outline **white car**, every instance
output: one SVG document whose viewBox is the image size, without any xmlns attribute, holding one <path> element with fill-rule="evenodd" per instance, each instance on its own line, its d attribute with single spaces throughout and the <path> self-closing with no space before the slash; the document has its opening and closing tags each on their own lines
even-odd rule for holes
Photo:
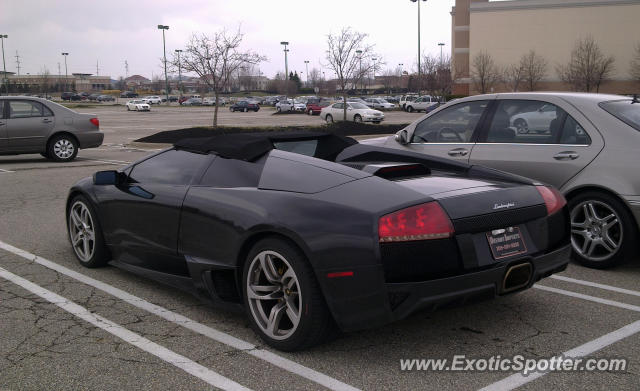
<svg viewBox="0 0 640 391">
<path fill-rule="evenodd" d="M 363 104 L 357 102 L 353 103 L 347 102 L 347 121 L 360 122 L 368 122 L 379 123 L 384 120 L 384 115 L 381 111 L 372 109 Z M 323 108 L 319 117 L 328 123 L 345 120 L 344 115 L 344 103 L 339 102 Z"/>
<path fill-rule="evenodd" d="M 406 111 L 410 112 L 419 111 L 429 112 L 438 106 L 439 102 L 438 98 L 427 95 L 419 97 L 412 101 L 406 103 Z"/>
<path fill-rule="evenodd" d="M 144 101 L 142 100 L 131 100 L 126 103 L 127 111 L 132 111 L 130 110 L 139 111 L 150 111 L 150 105 Z"/>
<path fill-rule="evenodd" d="M 556 106 L 547 103 L 535 111 L 519 113 L 510 117 L 510 124 L 519 134 L 528 133 L 533 130 L 537 133 L 543 133 L 549 130 L 551 122 L 557 117 L 556 110 Z"/>
<path fill-rule="evenodd" d="M 298 100 L 286 99 L 288 100 L 279 101 L 275 106 L 277 112 L 296 111 L 306 111 L 306 103 Z"/>
<path fill-rule="evenodd" d="M 395 105 L 381 98 L 369 98 L 365 100 L 367 105 L 371 108 L 376 109 L 380 109 L 385 110 L 392 109 L 396 107 Z"/>
<path fill-rule="evenodd" d="M 399 102 L 399 106 L 404 110 L 406 110 L 406 105 L 411 102 L 418 98 L 418 96 L 414 94 L 407 94 L 409 95 L 404 95 L 400 97 Z"/>
<path fill-rule="evenodd" d="M 149 104 L 158 104 L 162 103 L 162 99 L 158 96 L 147 96 L 141 99 L 143 100 Z"/>
</svg>

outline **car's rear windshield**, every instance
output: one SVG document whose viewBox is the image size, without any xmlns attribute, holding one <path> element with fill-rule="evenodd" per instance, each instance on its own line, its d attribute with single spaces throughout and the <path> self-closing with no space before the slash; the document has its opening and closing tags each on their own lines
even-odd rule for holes
<svg viewBox="0 0 640 391">
<path fill-rule="evenodd" d="M 617 101 L 600 102 L 599 106 L 623 122 L 637 130 L 640 131 L 640 103 L 636 100 L 621 100 Z"/>
</svg>

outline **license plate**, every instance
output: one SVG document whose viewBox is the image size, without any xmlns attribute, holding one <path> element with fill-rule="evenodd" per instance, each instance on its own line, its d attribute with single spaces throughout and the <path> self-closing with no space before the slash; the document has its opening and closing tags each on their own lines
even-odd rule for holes
<svg viewBox="0 0 640 391">
<path fill-rule="evenodd" d="M 494 230 L 490 232 L 486 233 L 487 239 L 493 256 L 496 260 L 526 253 L 527 249 L 521 232 L 519 227 L 509 227 L 509 228 Z"/>
</svg>

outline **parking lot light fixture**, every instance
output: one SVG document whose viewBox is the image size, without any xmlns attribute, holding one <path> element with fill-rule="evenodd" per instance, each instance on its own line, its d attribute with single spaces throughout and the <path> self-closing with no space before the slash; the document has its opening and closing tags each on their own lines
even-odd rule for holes
<svg viewBox="0 0 640 391">
<path fill-rule="evenodd" d="M 180 97 L 182 97 L 183 91 L 182 92 L 183 86 L 182 88 L 181 74 L 181 70 L 180 53 L 183 51 L 180 49 L 175 49 L 175 53 L 177 53 L 178 61 L 179 80 L 179 87 Z"/>
<path fill-rule="evenodd" d="M 163 54 L 164 62 L 165 84 L 165 89 L 166 95 L 167 105 L 169 105 L 169 84 L 167 74 L 167 68 L 166 51 L 165 34 L 165 30 L 166 30 L 170 29 L 168 25 L 158 25 L 157 28 L 161 30 L 162 30 L 163 38 Z"/>
<path fill-rule="evenodd" d="M 64 56 L 65 68 L 65 92 L 68 88 L 68 84 L 67 86 L 68 80 L 67 61 L 67 56 L 70 54 L 67 52 L 63 52 L 60 54 Z"/>
<path fill-rule="evenodd" d="M 288 51 L 287 47 L 289 44 L 289 42 L 285 41 L 283 41 L 279 43 L 284 46 L 285 64 L 285 80 L 289 80 L 288 64 L 288 60 L 287 55 Z"/>
<path fill-rule="evenodd" d="M 440 59 L 440 68 L 444 67 L 443 66 L 443 48 L 445 45 L 445 43 L 438 43 L 438 46 L 440 46 L 440 52 L 441 50 Z"/>
<path fill-rule="evenodd" d="M 3 83 L 5 86 L 5 91 L 8 96 L 8 80 L 6 72 L 6 67 L 4 49 L 4 39 L 9 37 L 5 34 L 0 34 L 0 39 L 2 43 L 2 48 L 3 68 Z"/>
<path fill-rule="evenodd" d="M 303 62 L 305 63 L 306 71 L 306 82 L 307 88 L 309 85 L 309 77 L 308 66 L 309 62 L 310 61 L 306 60 Z"/>
<path fill-rule="evenodd" d="M 361 78 L 361 85 L 363 91 L 364 89 L 364 82 L 362 78 L 362 50 L 356 50 L 356 54 L 358 55 L 359 63 L 359 78 Z"/>
<path fill-rule="evenodd" d="M 421 93 L 422 80 L 421 73 L 421 63 L 420 34 L 420 0 L 413 0 L 409 0 L 412 2 L 417 3 L 418 9 L 418 95 L 422 94 Z M 421 0 L 426 2 L 428 0 Z"/>
</svg>

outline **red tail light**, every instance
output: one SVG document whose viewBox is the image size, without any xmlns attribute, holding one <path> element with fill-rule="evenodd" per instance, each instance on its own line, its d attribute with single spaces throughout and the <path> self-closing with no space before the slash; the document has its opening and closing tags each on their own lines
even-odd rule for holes
<svg viewBox="0 0 640 391">
<path fill-rule="evenodd" d="M 541 186 L 536 186 L 538 190 L 545 202 L 546 207 L 549 215 L 553 214 L 557 212 L 563 208 L 566 204 L 566 200 L 562 194 L 556 189 L 551 187 Z"/>
<path fill-rule="evenodd" d="M 99 119 L 97 118 L 92 118 L 91 117 L 90 122 L 97 127 L 99 127 Z"/>
<path fill-rule="evenodd" d="M 436 201 L 431 202 L 411 207 L 382 216 L 379 221 L 378 229 L 380 242 L 393 242 L 437 239 L 450 237 L 454 233 L 454 229 L 450 220 L 447 214 Z"/>
</svg>

